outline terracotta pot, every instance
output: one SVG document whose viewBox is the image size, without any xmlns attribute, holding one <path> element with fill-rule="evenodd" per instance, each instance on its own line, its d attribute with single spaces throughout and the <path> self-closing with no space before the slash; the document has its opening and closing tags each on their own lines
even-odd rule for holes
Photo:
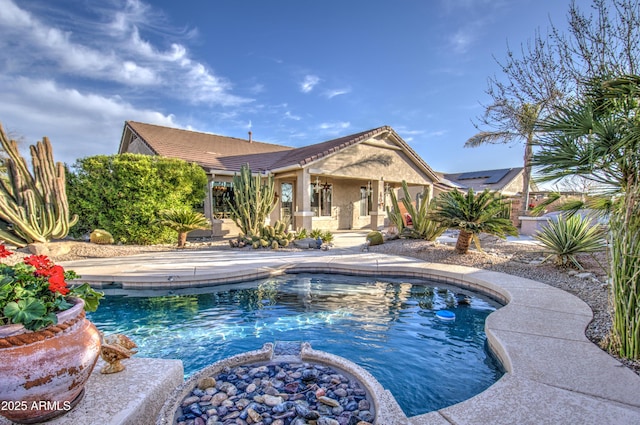
<svg viewBox="0 0 640 425">
<path fill-rule="evenodd" d="M 4 326 L 0 327 L 0 415 L 19 423 L 34 423 L 48 420 L 68 412 L 79 402 L 84 393 L 84 386 L 94 367 L 100 351 L 100 336 L 95 326 L 85 318 L 84 301 L 77 298 L 73 307 L 57 314 L 59 323 L 35 332 L 27 331 L 23 328 L 17 331 L 15 325 Z"/>
</svg>

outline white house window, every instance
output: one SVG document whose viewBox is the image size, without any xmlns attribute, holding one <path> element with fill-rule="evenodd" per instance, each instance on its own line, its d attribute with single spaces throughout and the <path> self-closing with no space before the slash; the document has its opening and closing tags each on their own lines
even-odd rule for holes
<svg viewBox="0 0 640 425">
<path fill-rule="evenodd" d="M 370 216 L 370 208 L 372 204 L 371 191 L 370 187 L 360 187 L 360 211 L 359 216 Z"/>
<path fill-rule="evenodd" d="M 232 182 L 213 182 L 211 188 L 212 208 L 213 216 L 217 219 L 230 218 L 230 209 L 229 202 L 233 202 L 234 195 Z"/>
<path fill-rule="evenodd" d="M 328 184 L 324 184 L 320 185 L 316 184 L 312 184 L 310 187 L 311 193 L 311 209 L 317 217 L 326 216 L 331 216 L 332 196 L 332 185 Z"/>
</svg>

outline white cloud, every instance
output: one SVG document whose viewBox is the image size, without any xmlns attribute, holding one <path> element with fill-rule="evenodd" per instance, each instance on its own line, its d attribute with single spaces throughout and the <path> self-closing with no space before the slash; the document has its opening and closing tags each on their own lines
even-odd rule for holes
<svg viewBox="0 0 640 425">
<path fill-rule="evenodd" d="M 308 93 L 312 91 L 316 85 L 320 82 L 320 78 L 318 76 L 314 75 L 306 75 L 303 80 L 300 84 L 300 90 L 304 93 Z"/>
<path fill-rule="evenodd" d="M 0 36 L 0 43 L 14 50 L 15 55 L 27 57 L 29 61 L 23 61 L 23 68 L 15 71 L 17 75 L 28 75 L 30 70 L 38 65 L 45 66 L 50 74 L 74 75 L 95 80 L 101 83 L 115 83 L 137 88 L 141 86 L 161 91 L 165 95 L 191 102 L 215 104 L 230 106 L 245 104 L 253 100 L 231 94 L 232 84 L 225 78 L 215 75 L 207 65 L 192 59 L 186 47 L 174 42 L 166 52 L 158 48 L 150 41 L 142 38 L 140 26 L 149 24 L 150 7 L 136 0 L 128 0 L 124 10 L 101 10 L 109 15 L 110 21 L 108 25 L 97 24 L 88 29 L 70 25 L 73 31 L 61 26 L 57 27 L 21 8 L 10 0 L 0 0 L 0 25 L 6 29 Z M 12 55 L 10 50 L 5 54 Z"/>
<path fill-rule="evenodd" d="M 263 84 L 257 83 L 255 84 L 249 88 L 249 92 L 255 94 L 259 94 L 265 91 L 265 87 Z"/>
<path fill-rule="evenodd" d="M 351 126 L 351 122 L 326 122 L 319 125 L 318 124 L 318 128 L 323 131 L 324 134 L 331 135 L 343 134 L 342 133 Z"/>
<path fill-rule="evenodd" d="M 297 121 L 301 120 L 301 117 L 296 115 L 293 115 L 290 111 L 286 111 L 285 114 L 285 118 L 286 118 Z"/>
<path fill-rule="evenodd" d="M 0 76 L 0 95 L 3 100 L 0 104 L 0 112 L 5 130 L 9 130 L 17 137 L 23 137 L 27 144 L 34 144 L 45 135 L 49 137 L 53 146 L 55 160 L 71 164 L 78 158 L 102 154 L 109 155 L 117 153 L 123 126 L 125 120 L 134 120 L 175 127 L 179 126 L 172 115 L 167 115 L 157 111 L 137 108 L 118 97 L 106 97 L 98 94 L 61 87 L 52 80 L 34 80 L 26 78 L 7 79 Z"/>
<path fill-rule="evenodd" d="M 426 136 L 430 138 L 439 137 L 445 136 L 448 132 L 447 130 L 434 130 L 436 131 L 429 132 Z"/>
<path fill-rule="evenodd" d="M 323 95 L 329 99 L 330 99 L 337 96 L 347 94 L 351 92 L 351 88 L 345 88 L 343 89 L 339 89 L 329 90 L 325 91 Z"/>
<path fill-rule="evenodd" d="M 460 29 L 452 35 L 450 39 L 450 43 L 454 51 L 461 54 L 466 53 L 472 44 L 475 40 L 473 36 L 470 33 L 468 29 Z"/>
</svg>

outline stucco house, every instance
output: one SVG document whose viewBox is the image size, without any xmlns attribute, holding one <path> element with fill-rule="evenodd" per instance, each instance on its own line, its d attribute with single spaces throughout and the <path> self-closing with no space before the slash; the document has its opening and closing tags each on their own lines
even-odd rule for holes
<svg viewBox="0 0 640 425">
<path fill-rule="evenodd" d="M 127 120 L 124 127 L 118 153 L 135 153 L 179 158 L 199 164 L 207 172 L 209 186 L 204 204 L 205 215 L 213 221 L 213 236 L 235 236 L 238 231 L 230 218 L 226 200 L 233 194 L 232 177 L 247 163 L 253 172 L 264 176 L 273 175 L 276 187 L 277 205 L 270 218 L 272 222 L 279 219 L 289 219 L 292 229 L 324 229 L 328 230 L 378 228 L 384 225 L 385 209 L 389 201 L 388 192 L 399 188 L 403 180 L 408 183 L 414 196 L 427 188 L 432 195 L 436 184 L 441 184 L 441 176 L 430 168 L 424 160 L 388 125 L 350 135 L 298 148 L 254 141 L 250 132 L 248 140 L 166 127 Z"/>
</svg>

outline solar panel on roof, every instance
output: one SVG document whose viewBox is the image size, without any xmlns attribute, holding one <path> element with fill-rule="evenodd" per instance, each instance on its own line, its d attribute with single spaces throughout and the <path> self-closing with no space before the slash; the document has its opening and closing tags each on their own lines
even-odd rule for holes
<svg viewBox="0 0 640 425">
<path fill-rule="evenodd" d="M 488 184 L 492 184 L 497 183 L 509 173 L 510 169 L 505 169 L 501 170 L 495 170 L 491 177 L 488 178 L 485 183 Z"/>
<path fill-rule="evenodd" d="M 470 172 L 464 173 L 458 176 L 457 180 L 465 180 L 485 178 L 488 179 L 483 183 L 490 184 L 497 183 L 504 177 L 508 174 L 511 169 L 500 169 L 498 170 L 489 170 Z"/>
<path fill-rule="evenodd" d="M 477 171 L 475 172 L 470 172 L 464 173 L 458 176 L 458 180 L 474 179 L 481 178 L 485 178 L 490 177 L 490 175 L 488 171 Z"/>
</svg>

